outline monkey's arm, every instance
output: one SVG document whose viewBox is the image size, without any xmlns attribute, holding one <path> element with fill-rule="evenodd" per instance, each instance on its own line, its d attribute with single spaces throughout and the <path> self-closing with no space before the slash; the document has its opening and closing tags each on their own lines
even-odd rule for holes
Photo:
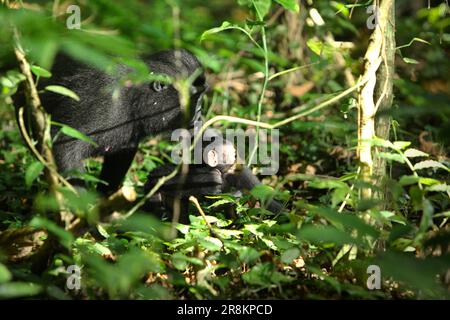
<svg viewBox="0 0 450 320">
<path fill-rule="evenodd" d="M 181 172 L 168 181 L 159 189 L 159 193 L 173 197 L 179 197 L 185 199 L 192 195 L 197 197 L 209 194 L 217 194 L 223 192 L 223 179 L 222 174 L 218 169 L 203 165 L 189 165 L 189 171 L 185 177 Z M 153 186 L 157 183 L 160 178 L 169 175 L 176 167 L 172 165 L 166 165 L 155 169 L 149 174 L 147 182 L 145 186 L 145 191 L 149 192 Z"/>
<path fill-rule="evenodd" d="M 170 210 L 172 206 L 171 202 L 177 197 L 182 200 L 186 200 L 192 195 L 198 197 L 236 191 L 249 191 L 261 183 L 258 178 L 254 175 L 250 169 L 244 166 L 238 170 L 231 168 L 227 171 L 223 171 L 205 164 L 203 165 L 190 165 L 188 173 L 184 178 L 182 174 L 177 175 L 162 186 L 157 194 L 153 197 L 152 201 L 153 205 L 158 204 L 166 207 Z M 149 176 L 145 188 L 146 192 L 149 192 L 153 186 L 157 183 L 158 179 L 171 173 L 176 168 L 172 165 L 168 165 L 158 168 L 152 171 Z M 279 213 L 283 210 L 283 206 L 275 200 L 271 200 L 267 205 L 267 209 L 274 213 Z"/>
<path fill-rule="evenodd" d="M 106 195 L 115 191 L 116 191 L 122 182 L 132 162 L 137 151 L 136 149 L 126 149 L 116 153 L 110 154 L 106 154 L 104 157 L 104 161 L 102 166 L 102 170 L 100 175 L 100 179 L 106 182 L 108 185 L 100 184 L 98 186 L 98 191 L 103 194 Z"/>
</svg>

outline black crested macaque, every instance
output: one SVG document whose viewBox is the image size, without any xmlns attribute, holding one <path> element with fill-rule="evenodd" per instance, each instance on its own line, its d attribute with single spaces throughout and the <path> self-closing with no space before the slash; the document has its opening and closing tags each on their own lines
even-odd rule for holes
<svg viewBox="0 0 450 320">
<path fill-rule="evenodd" d="M 53 76 L 46 83 L 41 78 L 41 86 L 50 85 L 61 85 L 74 91 L 79 97 L 80 101 L 55 93 L 46 91 L 41 97 L 44 108 L 51 116 L 52 121 L 64 124 L 74 128 L 92 139 L 97 146 L 59 133 L 59 126 L 52 126 L 51 134 L 54 139 L 53 150 L 59 172 L 69 172 L 73 170 L 84 171 L 83 160 L 90 157 L 103 156 L 104 160 L 100 178 L 108 184 L 99 184 L 99 191 L 104 194 L 112 193 L 119 187 L 133 160 L 139 143 L 146 137 L 182 126 L 185 116 L 180 106 L 179 95 L 173 85 L 157 81 L 136 85 L 121 86 L 119 82 L 130 70 L 127 66 L 120 67 L 117 74 L 111 75 L 80 63 L 64 55 L 60 55 L 56 58 L 52 72 Z M 199 74 L 192 84 L 190 102 L 190 113 L 187 118 L 195 120 L 200 116 L 202 98 L 207 88 L 201 64 L 193 54 L 184 50 L 172 50 L 155 53 L 144 60 L 152 73 L 166 75 L 173 79 L 178 78 L 186 79 L 194 74 Z"/>
<path fill-rule="evenodd" d="M 146 137 L 185 126 L 187 118 L 190 127 L 201 118 L 202 99 L 208 87 L 200 62 L 194 55 L 185 50 L 169 50 L 156 53 L 144 59 L 152 73 L 165 75 L 173 79 L 196 77 L 193 81 L 190 90 L 189 114 L 185 115 L 180 104 L 180 98 L 175 86 L 155 80 L 149 83 L 122 85 L 121 81 L 125 75 L 131 71 L 129 67 L 122 66 L 116 74 L 111 75 L 76 61 L 64 55 L 58 55 L 52 69 L 53 76 L 47 80 L 42 78 L 39 85 L 41 89 L 47 85 L 59 85 L 71 89 L 79 96 L 80 101 L 55 93 L 46 91 L 41 96 L 42 104 L 51 117 L 52 121 L 74 128 L 92 139 L 96 145 L 58 133 L 61 128 L 52 125 L 53 151 L 59 172 L 84 171 L 83 160 L 90 157 L 104 156 L 104 160 L 100 178 L 108 184 L 98 184 L 98 189 L 102 194 L 107 195 L 117 190 L 122 182 L 133 160 L 140 142 Z M 248 167 L 235 165 L 219 166 L 204 164 L 189 166 L 189 172 L 183 184 L 179 175 L 165 184 L 157 196 L 168 198 L 178 197 L 187 200 L 190 195 L 201 197 L 208 194 L 248 190 L 261 183 Z M 158 168 L 151 172 L 145 187 L 147 191 L 154 185 L 159 177 L 169 174 L 174 169 L 173 164 Z M 281 212 L 282 207 L 276 200 L 268 203 L 268 209 L 273 212 Z M 16 110 L 24 105 L 24 99 L 19 94 L 15 99 Z M 70 179 L 76 186 L 83 187 L 83 181 Z"/>
</svg>

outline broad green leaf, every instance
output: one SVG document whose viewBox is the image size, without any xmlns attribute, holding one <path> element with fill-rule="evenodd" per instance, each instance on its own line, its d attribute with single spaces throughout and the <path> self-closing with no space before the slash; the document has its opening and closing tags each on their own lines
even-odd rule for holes
<svg viewBox="0 0 450 320">
<path fill-rule="evenodd" d="M 207 236 L 207 237 L 200 239 L 198 239 L 199 242 L 202 247 L 211 251 L 218 251 L 222 248 L 223 244 L 222 244 L 221 240 L 218 239 L 213 237 Z"/>
<path fill-rule="evenodd" d="M 450 171 L 446 166 L 439 162 L 432 160 L 426 160 L 415 164 L 414 167 L 415 170 L 418 170 L 430 168 L 442 169 L 448 171 Z"/>
<path fill-rule="evenodd" d="M 440 184 L 440 181 L 432 178 L 420 177 L 419 182 L 424 185 L 431 185 Z"/>
<path fill-rule="evenodd" d="M 300 10 L 300 8 L 298 4 L 297 0 L 274 0 L 285 8 L 291 11 L 296 12 L 298 13 Z"/>
<path fill-rule="evenodd" d="M 251 263 L 258 259 L 259 258 L 261 254 L 255 249 L 251 247 L 245 247 L 238 251 L 239 255 L 239 258 L 242 262 L 247 263 Z"/>
<path fill-rule="evenodd" d="M 307 45 L 309 48 L 311 50 L 316 54 L 319 56 L 329 58 L 333 57 L 334 53 L 337 50 L 329 44 L 322 41 L 317 38 L 312 38 L 307 41 Z"/>
<path fill-rule="evenodd" d="M 298 248 L 294 247 L 283 252 L 283 253 L 281 256 L 281 261 L 286 264 L 288 264 L 292 263 L 292 261 L 300 256 L 300 251 Z"/>
<path fill-rule="evenodd" d="M 106 239 L 110 237 L 110 236 L 106 229 L 100 224 L 98 224 L 97 227 L 97 229 L 102 236 Z"/>
<path fill-rule="evenodd" d="M 395 141 L 394 143 L 393 141 L 394 148 L 398 150 L 402 150 L 406 148 L 410 145 L 411 145 L 411 142 L 409 141 Z"/>
<path fill-rule="evenodd" d="M 348 190 L 349 188 L 347 184 L 339 180 L 331 178 L 328 179 L 324 178 L 314 178 L 308 185 L 309 187 L 319 189 L 339 189 Z"/>
<path fill-rule="evenodd" d="M 403 158 L 400 154 L 392 153 L 382 152 L 378 152 L 377 155 L 378 157 L 391 161 L 395 161 L 400 163 L 404 163 L 404 159 Z"/>
<path fill-rule="evenodd" d="M 262 184 L 255 186 L 251 191 L 251 195 L 257 199 L 263 201 L 265 201 L 273 197 L 275 192 L 272 187 Z"/>
<path fill-rule="evenodd" d="M 40 175 L 43 170 L 45 166 L 39 161 L 34 161 L 27 169 L 25 175 L 25 185 L 28 187 L 30 187 L 36 178 Z"/>
<path fill-rule="evenodd" d="M 263 19 L 268 13 L 270 9 L 272 2 L 272 0 L 238 0 L 238 4 L 242 6 L 246 6 L 250 8 L 251 9 L 255 9 L 255 10 L 257 14 L 258 20 L 263 20 Z"/>
<path fill-rule="evenodd" d="M 66 135 L 79 140 L 86 142 L 95 146 L 97 146 L 97 143 L 89 137 L 77 130 L 64 124 L 52 121 L 51 123 L 54 125 L 62 127 L 61 128 L 61 132 Z"/>
<path fill-rule="evenodd" d="M 87 239 L 78 238 L 74 243 L 78 246 L 83 246 L 89 250 L 91 252 L 93 252 L 102 255 L 113 255 L 110 249 L 107 247 L 98 242 L 95 242 L 91 240 Z"/>
<path fill-rule="evenodd" d="M 417 176 L 409 175 L 411 176 L 402 176 L 399 181 L 400 185 L 404 186 L 420 183 L 424 185 L 431 185 L 440 184 L 440 181 L 432 178 L 421 177 Z"/>
<path fill-rule="evenodd" d="M 425 232 L 432 226 L 433 222 L 434 207 L 429 199 L 424 198 L 422 202 L 422 209 L 423 207 L 422 215 L 420 223 L 419 232 Z"/>
<path fill-rule="evenodd" d="M 409 158 L 418 157 L 426 157 L 430 156 L 426 153 L 419 150 L 412 148 L 408 148 L 410 149 L 405 150 L 404 155 Z"/>
<path fill-rule="evenodd" d="M 338 10 L 336 13 L 336 14 L 341 13 L 346 17 L 349 17 L 350 13 L 350 11 L 348 7 L 345 4 L 339 3 L 335 1 L 331 1 L 330 4 Z"/>
<path fill-rule="evenodd" d="M 0 264 L 0 284 L 10 281 L 12 279 L 12 275 L 11 273 L 6 266 L 1 263 Z"/>
<path fill-rule="evenodd" d="M 427 191 L 436 192 L 450 192 L 450 186 L 446 184 L 436 184 L 426 188 Z"/>
<path fill-rule="evenodd" d="M 246 224 L 243 230 L 250 232 L 252 234 L 253 234 L 258 237 L 263 237 L 264 235 L 265 234 L 257 229 L 262 225 L 256 224 Z"/>
<path fill-rule="evenodd" d="M 346 198 L 350 191 L 350 188 L 345 189 L 339 188 L 335 188 L 337 189 L 334 189 L 331 195 L 331 199 L 332 205 L 331 205 L 333 208 L 337 206 L 338 204 L 343 202 Z M 351 202 L 351 199 L 349 199 L 349 202 Z"/>
<path fill-rule="evenodd" d="M 186 269 L 189 263 L 191 263 L 198 266 L 203 266 L 203 261 L 197 258 L 189 257 L 180 252 L 176 252 L 171 256 L 171 260 L 173 264 L 177 269 L 182 271 Z"/>
<path fill-rule="evenodd" d="M 410 175 L 408 176 L 402 176 L 399 181 L 399 182 L 401 186 L 406 186 L 418 183 L 420 179 L 420 177 L 412 176 L 414 175 Z"/>
<path fill-rule="evenodd" d="M 29 225 L 36 228 L 43 228 L 47 230 L 51 233 L 58 237 L 60 241 L 66 248 L 70 248 L 74 240 L 74 239 L 73 235 L 69 232 L 60 227 L 52 221 L 49 220 L 41 217 L 35 217 L 30 221 Z"/>
<path fill-rule="evenodd" d="M 242 275 L 242 279 L 246 282 L 252 285 L 258 285 L 263 287 L 267 287 L 273 284 L 277 284 L 278 285 L 284 282 L 292 281 L 292 278 L 284 275 L 282 273 L 275 271 L 273 264 L 269 263 L 261 263 L 263 264 L 258 264 L 251 269 L 247 272 Z"/>
<path fill-rule="evenodd" d="M 0 284 L 0 298 L 7 299 L 25 297 L 33 296 L 39 294 L 42 290 L 41 286 L 33 283 L 19 282 L 10 282 L 8 283 Z"/>
<path fill-rule="evenodd" d="M 387 140 L 382 139 L 377 137 L 375 137 L 371 140 L 371 144 L 374 146 L 382 147 L 392 149 L 396 149 L 395 145 L 391 142 Z"/>
<path fill-rule="evenodd" d="M 301 240 L 305 240 L 317 244 L 323 244 L 321 245 L 332 244 L 341 245 L 350 244 L 363 245 L 361 240 L 351 237 L 349 233 L 344 231 L 339 230 L 331 226 L 326 226 L 308 225 L 302 227 L 297 233 L 297 237 Z"/>
<path fill-rule="evenodd" d="M 243 232 L 238 230 L 220 229 L 216 229 L 215 232 L 216 233 L 222 238 L 226 239 L 235 238 L 239 238 L 243 233 Z"/>
<path fill-rule="evenodd" d="M 206 39 L 209 36 L 223 31 L 226 30 L 232 29 L 238 27 L 234 25 L 227 21 L 224 21 L 220 27 L 218 27 L 212 28 L 203 32 L 200 38 L 200 41 L 202 41 Z"/>
<path fill-rule="evenodd" d="M 343 213 L 338 212 L 332 209 L 323 207 L 311 207 L 311 211 L 318 214 L 332 223 L 337 227 L 341 225 L 347 228 L 354 229 L 358 231 L 359 235 L 368 235 L 376 239 L 379 235 L 379 232 L 373 227 L 367 224 L 360 218 L 353 214 Z"/>
<path fill-rule="evenodd" d="M 441 285 L 442 281 L 436 281 L 437 274 L 445 274 L 445 272 L 448 268 L 448 257 L 429 257 L 426 259 L 418 258 L 412 253 L 401 253 L 394 251 L 388 251 L 382 253 L 374 262 L 381 267 L 383 276 L 393 277 L 397 281 L 405 282 L 410 287 L 421 292 L 419 294 L 423 297 L 442 299 L 449 292 Z"/>
<path fill-rule="evenodd" d="M 393 212 L 387 211 L 380 211 L 379 214 L 385 219 L 404 225 L 406 225 L 406 220 L 404 217 L 397 215 Z"/>
<path fill-rule="evenodd" d="M 447 212 L 442 212 L 434 215 L 435 218 L 440 217 L 450 217 L 450 211 L 445 211 Z"/>
<path fill-rule="evenodd" d="M 272 2 L 271 0 L 251 0 L 256 11 L 260 19 L 263 20 L 264 18 L 268 13 L 270 9 Z"/>
<path fill-rule="evenodd" d="M 45 90 L 60 94 L 71 98 L 77 101 L 81 100 L 80 99 L 78 95 L 76 93 L 69 89 L 62 86 L 56 85 L 45 86 Z"/>
<path fill-rule="evenodd" d="M 31 70 L 36 76 L 41 77 L 48 78 L 52 76 L 51 72 L 41 67 L 34 65 L 32 67 L 31 65 Z"/>
</svg>

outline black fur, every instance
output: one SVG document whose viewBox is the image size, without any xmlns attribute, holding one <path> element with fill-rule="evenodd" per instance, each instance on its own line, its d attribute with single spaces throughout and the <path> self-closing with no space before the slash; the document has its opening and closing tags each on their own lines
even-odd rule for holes
<svg viewBox="0 0 450 320">
<path fill-rule="evenodd" d="M 164 184 L 147 204 L 146 209 L 162 216 L 173 210 L 174 202 L 178 197 L 181 201 L 182 211 L 180 222 L 187 223 L 187 217 L 188 199 L 191 195 L 202 199 L 206 195 L 214 195 L 224 193 L 232 193 L 239 195 L 241 192 L 250 191 L 256 186 L 262 184 L 259 180 L 248 167 L 244 167 L 236 171 L 221 170 L 216 167 L 211 167 L 205 163 L 201 165 L 190 165 L 188 174 L 183 180 L 183 175 L 180 173 Z M 145 187 L 145 192 L 149 192 L 154 186 L 160 178 L 169 174 L 176 168 L 172 165 L 167 165 L 154 169 L 149 175 Z M 273 213 L 281 213 L 284 209 L 283 205 L 277 201 L 273 199 L 266 204 L 266 208 Z M 221 209 L 229 209 L 223 207 Z"/>
<path fill-rule="evenodd" d="M 100 178 L 108 183 L 107 187 L 101 187 L 100 191 L 107 193 L 114 191 L 121 183 L 134 157 L 139 143 L 146 137 L 180 126 L 184 117 L 180 105 L 178 91 L 171 85 L 163 86 L 158 82 L 147 83 L 139 85 L 121 86 L 119 80 L 131 70 L 121 66 L 116 74 L 110 75 L 75 61 L 65 56 L 58 56 L 52 70 L 53 76 L 46 82 L 41 83 L 42 87 L 49 84 L 67 87 L 76 93 L 81 98 L 78 102 L 60 94 L 45 92 L 41 97 L 43 106 L 50 115 L 53 121 L 60 122 L 78 130 L 94 140 L 97 146 L 60 134 L 54 142 L 53 151 L 59 171 L 66 172 L 75 169 L 83 171 L 82 161 L 88 157 L 105 156 Z M 153 74 L 165 74 L 172 78 L 189 77 L 202 67 L 195 56 L 184 50 L 178 51 L 172 50 L 155 53 L 144 60 Z M 199 104 L 206 88 L 204 75 L 202 73 L 194 83 L 197 91 L 191 98 L 192 113 L 187 117 L 192 117 L 195 112 L 199 113 Z M 60 128 L 56 126 L 51 128 L 53 138 Z"/>
</svg>

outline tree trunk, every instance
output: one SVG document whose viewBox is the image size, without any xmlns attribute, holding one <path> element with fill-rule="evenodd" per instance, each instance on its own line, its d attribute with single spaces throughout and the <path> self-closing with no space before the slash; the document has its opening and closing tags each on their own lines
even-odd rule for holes
<svg viewBox="0 0 450 320">
<path fill-rule="evenodd" d="M 384 44 L 382 48 L 382 54 L 383 60 L 377 75 L 377 85 L 375 93 L 376 100 L 379 105 L 376 119 L 375 128 L 376 136 L 385 140 L 390 140 L 390 130 L 391 118 L 389 112 L 391 108 L 393 100 L 393 79 L 395 72 L 395 50 L 396 46 L 395 35 L 395 4 L 394 2 L 387 13 L 388 19 L 386 27 L 383 34 L 383 38 Z M 386 171 L 387 167 L 386 160 L 380 157 L 377 157 L 375 152 L 375 157 L 373 173 L 376 185 L 382 190 L 376 194 L 377 199 L 387 200 L 388 196 L 386 181 L 387 173 Z M 382 201 L 382 209 L 386 209 L 389 201 Z"/>
<path fill-rule="evenodd" d="M 378 16 L 373 33 L 371 37 L 365 57 L 365 71 L 363 77 L 368 80 L 361 88 L 359 92 L 358 103 L 358 109 L 359 113 L 358 122 L 358 154 L 361 164 L 361 178 L 369 185 L 379 184 L 382 179 L 374 178 L 375 175 L 381 177 L 385 177 L 385 162 L 373 157 L 371 145 L 372 139 L 378 134 L 383 138 L 388 138 L 390 118 L 385 114 L 377 118 L 378 124 L 375 125 L 376 114 L 380 109 L 385 110 L 389 109 L 392 103 L 392 81 L 394 70 L 395 38 L 395 0 L 381 0 L 376 2 L 377 7 L 375 12 Z M 371 199 L 374 195 L 370 187 L 364 186 L 361 190 L 361 199 Z"/>
</svg>

